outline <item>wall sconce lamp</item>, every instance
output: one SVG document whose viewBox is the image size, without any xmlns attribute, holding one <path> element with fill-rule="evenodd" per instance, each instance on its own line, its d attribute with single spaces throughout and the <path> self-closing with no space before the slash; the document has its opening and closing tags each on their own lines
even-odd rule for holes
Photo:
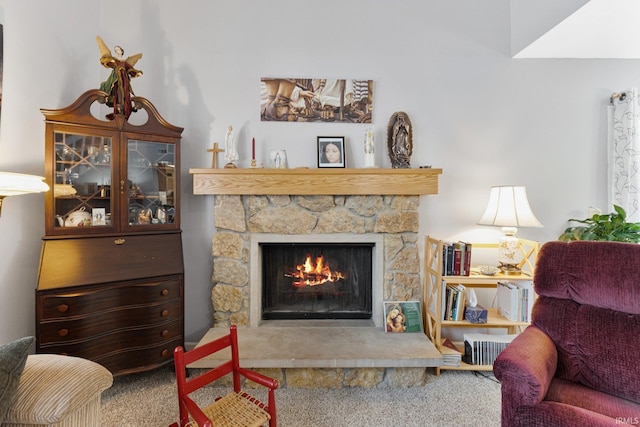
<svg viewBox="0 0 640 427">
<path fill-rule="evenodd" d="M 44 178 L 39 176 L 16 173 L 4 172 L 0 172 L 0 216 L 1 214 L 2 202 L 5 197 L 24 194 L 45 192 L 49 190 L 49 186 L 44 182 Z"/>
<path fill-rule="evenodd" d="M 517 274 L 521 272 L 520 266 L 523 256 L 520 250 L 518 239 L 515 235 L 518 227 L 542 227 L 542 225 L 534 215 L 528 201 L 525 186 L 493 186 L 491 190 L 488 204 L 484 213 L 478 224 L 485 225 L 502 226 L 503 237 L 499 240 L 498 254 L 499 268 L 506 274 Z"/>
</svg>

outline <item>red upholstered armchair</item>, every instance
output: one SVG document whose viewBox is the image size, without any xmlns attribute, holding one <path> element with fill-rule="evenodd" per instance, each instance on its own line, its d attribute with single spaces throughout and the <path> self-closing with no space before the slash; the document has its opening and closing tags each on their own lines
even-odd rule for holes
<svg viewBox="0 0 640 427">
<path fill-rule="evenodd" d="M 533 307 L 532 322 L 500 355 L 494 364 L 494 373 L 502 385 L 502 426 L 594 426 L 630 424 L 640 426 L 640 245 L 624 243 L 583 241 L 567 242 L 554 241 L 543 244 L 536 265 L 534 284 L 538 297 Z"/>
</svg>

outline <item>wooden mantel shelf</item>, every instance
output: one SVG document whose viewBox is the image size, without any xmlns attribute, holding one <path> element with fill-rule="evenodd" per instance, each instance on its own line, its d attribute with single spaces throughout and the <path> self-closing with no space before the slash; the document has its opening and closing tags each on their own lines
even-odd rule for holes
<svg viewBox="0 0 640 427">
<path fill-rule="evenodd" d="M 304 168 L 286 169 L 255 169 L 251 168 L 241 169 L 192 169 L 188 170 L 193 176 L 193 191 L 195 195 L 430 195 L 438 193 L 438 175 L 442 174 L 442 169 L 427 168 L 409 169 L 366 168 L 360 169 L 308 169 Z"/>
</svg>

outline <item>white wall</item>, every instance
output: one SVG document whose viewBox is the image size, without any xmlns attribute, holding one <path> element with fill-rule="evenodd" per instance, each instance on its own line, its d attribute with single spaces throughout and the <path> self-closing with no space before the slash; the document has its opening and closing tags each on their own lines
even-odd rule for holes
<svg viewBox="0 0 640 427">
<path fill-rule="evenodd" d="M 95 37 L 99 33 L 109 45 L 121 44 L 128 54 L 145 53 L 137 65 L 145 74 L 132 82 L 136 94 L 150 99 L 169 122 L 185 128 L 182 149 L 183 231 L 186 271 L 187 341 L 197 341 L 211 324 L 211 237 L 213 233 L 213 197 L 191 195 L 189 167 L 208 167 L 211 159 L 206 150 L 214 140 L 222 143 L 227 125 L 233 125 L 239 138 L 241 166 L 248 166 L 251 138 L 256 137 L 258 157 L 264 159 L 268 148 L 286 148 L 291 166 L 315 166 L 316 135 L 343 135 L 347 138 L 350 167 L 363 165 L 361 144 L 366 125 L 317 123 L 260 123 L 259 118 L 259 79 L 263 76 L 362 78 L 375 80 L 374 116 L 378 165 L 389 167 L 384 141 L 388 119 L 395 111 L 407 111 L 414 125 L 414 166 L 429 164 L 443 168 L 439 195 L 423 197 L 420 205 L 422 233 L 448 238 L 496 238 L 498 231 L 475 225 L 484 210 L 491 184 L 526 184 L 532 208 L 546 228 L 521 230 L 522 236 L 543 241 L 556 239 L 572 216 L 585 216 L 588 205 L 606 208 L 606 106 L 610 93 L 640 84 L 639 60 L 511 60 L 509 0 L 414 0 L 384 1 L 326 0 L 321 2 L 228 0 L 137 1 L 127 0 L 0 0 L 0 17 L 4 25 L 4 80 L 0 143 L 0 170 L 43 174 L 44 124 L 39 108 L 61 108 L 73 102 L 85 89 L 96 88 L 109 72 L 101 67 Z M 0 220 L 0 342 L 34 333 L 34 291 L 44 218 L 42 194 L 7 199 Z"/>
</svg>

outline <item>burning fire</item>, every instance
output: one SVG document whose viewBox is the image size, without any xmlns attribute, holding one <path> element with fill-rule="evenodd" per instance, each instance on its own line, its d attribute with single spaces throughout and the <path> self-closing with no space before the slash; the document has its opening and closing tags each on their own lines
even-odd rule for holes
<svg viewBox="0 0 640 427">
<path fill-rule="evenodd" d="M 310 286 L 316 286 L 321 285 L 327 282 L 337 282 L 338 280 L 346 278 L 345 274 L 337 271 L 331 271 L 329 265 L 325 263 L 324 256 L 321 255 L 316 258 L 315 266 L 312 262 L 311 255 L 307 255 L 304 264 L 295 266 L 297 271 L 285 274 L 286 277 L 291 277 L 295 279 L 293 285 L 297 287 Z"/>
</svg>

